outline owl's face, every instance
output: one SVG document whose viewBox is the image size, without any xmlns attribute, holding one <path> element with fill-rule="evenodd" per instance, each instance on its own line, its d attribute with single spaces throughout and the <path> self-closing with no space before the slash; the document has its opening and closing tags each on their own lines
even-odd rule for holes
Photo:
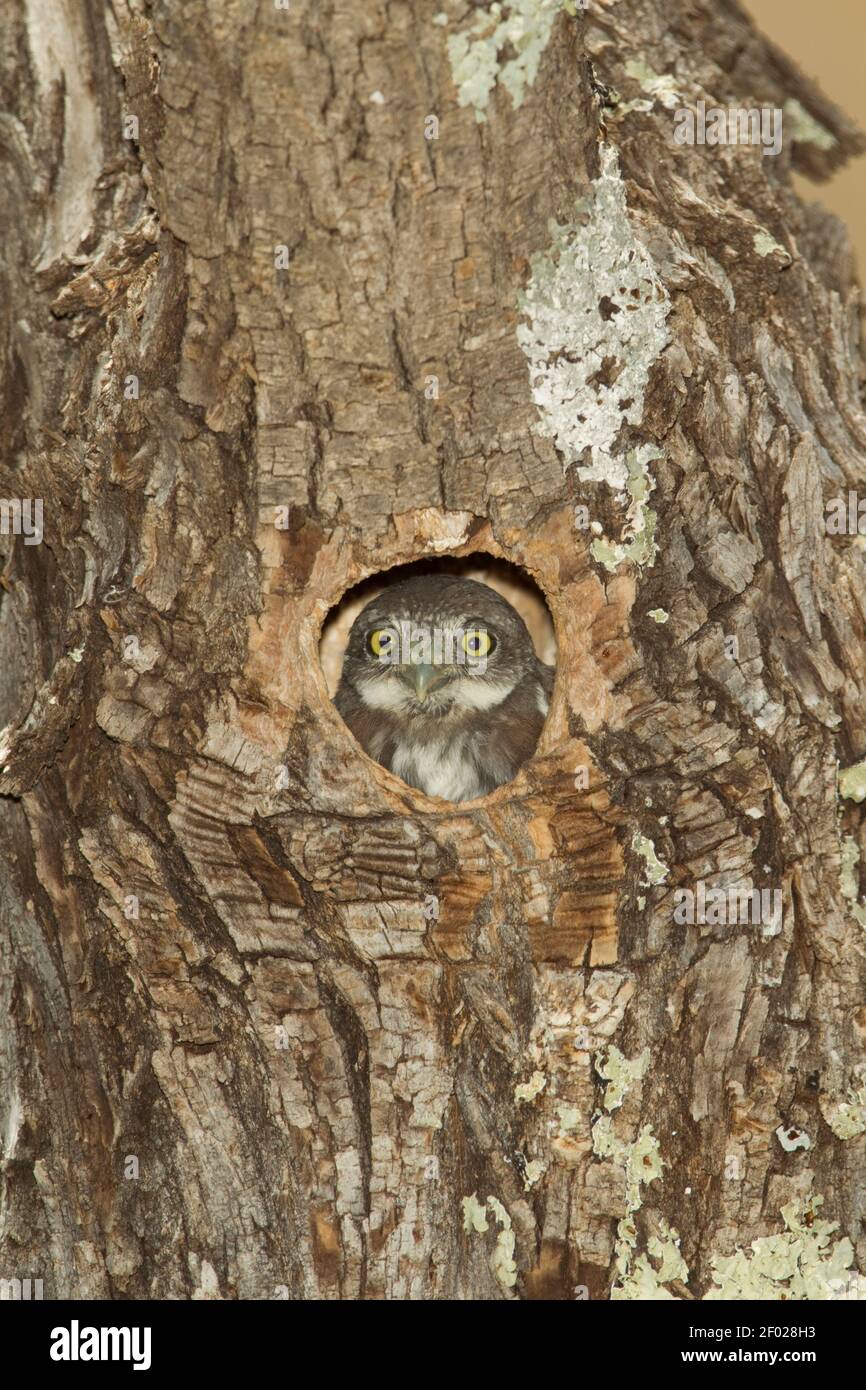
<svg viewBox="0 0 866 1390">
<path fill-rule="evenodd" d="M 492 589 L 474 581 L 439 575 L 416 577 L 387 589 L 360 612 L 351 629 L 343 666 L 343 682 L 351 685 L 367 709 L 386 711 L 408 720 L 444 722 L 469 712 L 485 711 L 503 702 L 536 660 L 528 631 L 516 611 Z"/>
</svg>

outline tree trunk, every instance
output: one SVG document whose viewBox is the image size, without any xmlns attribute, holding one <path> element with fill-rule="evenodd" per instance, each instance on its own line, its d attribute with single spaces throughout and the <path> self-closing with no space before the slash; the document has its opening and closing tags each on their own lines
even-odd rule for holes
<svg viewBox="0 0 866 1390">
<path fill-rule="evenodd" d="M 514 1 L 505 19 L 462 0 L 323 1 L 21 2 L 6 23 L 1 134 L 9 196 L 3 209 L 3 499 L 0 695 L 1 1276 L 43 1278 L 47 1297 L 318 1298 L 826 1297 L 864 1261 L 864 930 L 858 776 L 836 777 L 866 754 L 866 555 L 858 535 L 825 535 L 824 504 L 863 485 L 865 422 L 858 391 L 859 303 L 848 240 L 836 220 L 792 194 L 790 168 L 819 178 L 862 146 L 857 132 L 727 0 Z M 549 602 L 558 642 L 556 693 L 536 757 L 489 798 L 456 806 L 415 792 L 362 754 L 330 702 L 317 651 L 324 617 L 354 583 L 395 565 L 443 555 L 504 557 L 533 576 Z M 784 110 L 783 149 L 674 143 L 674 112 L 697 104 Z M 699 894 L 718 887 L 781 892 L 780 915 L 700 921 Z M 798 1265 L 761 1273 L 749 1244 L 769 1236 L 802 1248 Z M 43 541 L 14 502 L 44 505 Z"/>
</svg>

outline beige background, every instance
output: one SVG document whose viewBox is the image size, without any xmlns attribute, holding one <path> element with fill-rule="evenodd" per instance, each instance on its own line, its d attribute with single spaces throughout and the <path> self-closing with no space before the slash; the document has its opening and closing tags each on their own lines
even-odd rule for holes
<svg viewBox="0 0 866 1390">
<path fill-rule="evenodd" d="M 740 0 L 743 7 L 752 17 L 760 29 L 791 57 L 807 74 L 818 82 L 825 95 L 846 111 L 862 128 L 866 128 L 866 77 L 863 70 L 866 53 L 866 0 Z M 857 256 L 861 284 L 866 272 L 866 157 L 854 160 L 826 183 L 818 184 L 798 177 L 794 180 L 801 197 L 822 202 L 847 222 Z"/>
</svg>

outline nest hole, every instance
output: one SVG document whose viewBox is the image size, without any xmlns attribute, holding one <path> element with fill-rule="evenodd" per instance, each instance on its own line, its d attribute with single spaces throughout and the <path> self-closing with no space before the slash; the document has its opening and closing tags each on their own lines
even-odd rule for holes
<svg viewBox="0 0 866 1390">
<path fill-rule="evenodd" d="M 551 614 L 541 589 L 523 569 L 497 557 L 477 552 L 470 555 L 429 558 L 376 573 L 347 591 L 327 616 L 320 638 L 319 656 L 328 691 L 353 736 L 367 754 L 416 790 L 451 801 L 473 800 L 512 780 L 521 766 L 534 754 L 549 708 L 556 658 L 556 641 Z M 448 581 L 472 581 L 465 589 Z M 370 605 L 369 619 L 355 623 Z M 478 585 L 498 596 L 485 598 Z M 410 580 L 421 581 L 407 589 L 399 588 Z M 394 589 L 394 606 L 388 603 L 388 591 Z"/>
</svg>

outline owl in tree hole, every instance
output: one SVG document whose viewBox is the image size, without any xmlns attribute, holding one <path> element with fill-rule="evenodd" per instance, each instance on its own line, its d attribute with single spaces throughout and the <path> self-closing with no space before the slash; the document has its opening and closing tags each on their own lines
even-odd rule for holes
<svg viewBox="0 0 866 1390">
<path fill-rule="evenodd" d="M 393 585 L 367 604 L 352 625 L 334 704 L 365 752 L 407 783 L 426 793 L 457 802 L 484 795 L 512 778 L 521 764 L 533 754 L 549 705 L 555 670 L 538 659 L 527 628 L 515 609 L 493 589 L 475 581 L 430 573 Z"/>
</svg>

